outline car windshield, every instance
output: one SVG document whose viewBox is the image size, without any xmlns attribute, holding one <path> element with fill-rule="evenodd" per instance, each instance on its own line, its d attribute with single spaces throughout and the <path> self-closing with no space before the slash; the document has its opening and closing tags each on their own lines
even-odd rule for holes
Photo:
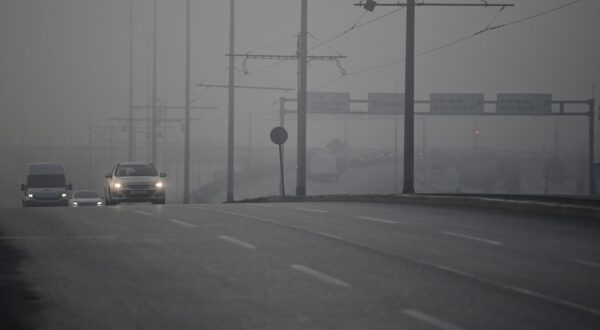
<svg viewBox="0 0 600 330">
<path fill-rule="evenodd" d="M 74 198 L 97 198 L 100 196 L 94 191 L 78 191 L 74 193 Z"/>
<path fill-rule="evenodd" d="M 30 188 L 38 188 L 61 187 L 65 187 L 66 183 L 64 175 L 54 174 L 50 175 L 29 175 L 27 178 L 27 186 Z"/>
<path fill-rule="evenodd" d="M 135 176 L 157 176 L 157 172 L 153 166 L 146 164 L 130 164 L 126 165 L 119 165 L 116 171 L 116 177 Z"/>
</svg>

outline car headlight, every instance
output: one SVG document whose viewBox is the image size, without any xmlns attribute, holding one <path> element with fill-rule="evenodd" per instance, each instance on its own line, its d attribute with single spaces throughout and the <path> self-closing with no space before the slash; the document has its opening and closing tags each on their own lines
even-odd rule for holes
<svg viewBox="0 0 600 330">
<path fill-rule="evenodd" d="M 78 206 L 78 203 L 76 202 L 72 202 L 73 206 L 76 207 Z"/>
<path fill-rule="evenodd" d="M 35 196 L 32 194 L 28 194 L 28 196 L 27 194 L 28 198 L 32 198 Z"/>
<path fill-rule="evenodd" d="M 160 182 L 158 182 L 154 185 L 158 188 L 162 188 L 163 187 L 163 183 L 159 181 Z"/>
<path fill-rule="evenodd" d="M 117 182 L 115 184 L 114 182 L 114 187 L 118 189 L 120 189 L 122 185 L 120 184 L 122 183 Z"/>
<path fill-rule="evenodd" d="M 68 197 L 67 196 L 67 194 L 66 193 L 62 193 L 61 197 L 64 198 Z"/>
<path fill-rule="evenodd" d="M 100 200 L 98 203 L 97 201 L 97 206 L 102 206 L 102 202 Z"/>
</svg>

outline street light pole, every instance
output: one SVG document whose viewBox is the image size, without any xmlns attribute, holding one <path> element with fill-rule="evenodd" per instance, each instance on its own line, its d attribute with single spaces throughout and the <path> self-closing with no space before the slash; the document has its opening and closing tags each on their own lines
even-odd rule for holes
<svg viewBox="0 0 600 330">
<path fill-rule="evenodd" d="M 229 98 L 228 113 L 228 147 L 227 170 L 227 191 L 226 202 L 234 202 L 234 131 L 235 125 L 234 121 L 235 99 L 234 75 L 235 65 L 235 60 L 234 56 L 229 56 L 229 79 L 228 94 Z M 230 31 L 229 50 L 229 54 L 235 54 L 235 0 L 230 0 Z"/>
<path fill-rule="evenodd" d="M 189 204 L 190 184 L 190 94 L 190 67 L 191 69 L 190 60 L 190 14 L 191 0 L 186 0 L 186 56 L 185 79 L 185 118 L 184 157 L 184 180 L 183 185 L 184 189 L 183 196 L 183 204 Z"/>
</svg>

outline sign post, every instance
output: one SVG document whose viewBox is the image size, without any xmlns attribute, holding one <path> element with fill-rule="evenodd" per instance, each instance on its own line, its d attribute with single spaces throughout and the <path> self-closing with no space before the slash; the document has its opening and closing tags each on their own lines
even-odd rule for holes
<svg viewBox="0 0 600 330">
<path fill-rule="evenodd" d="M 288 138 L 288 134 L 284 127 L 276 127 L 271 130 L 270 134 L 270 138 L 273 143 L 278 145 L 279 149 L 280 174 L 280 178 L 281 196 L 282 200 L 285 199 L 285 193 L 284 170 L 282 146 L 286 142 Z"/>
</svg>

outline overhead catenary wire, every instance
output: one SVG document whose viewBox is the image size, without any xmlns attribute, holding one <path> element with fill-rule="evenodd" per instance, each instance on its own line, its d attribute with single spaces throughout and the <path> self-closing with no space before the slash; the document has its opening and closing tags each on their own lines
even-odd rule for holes
<svg viewBox="0 0 600 330">
<path fill-rule="evenodd" d="M 332 41 L 337 39 L 347 34 L 352 31 L 359 29 L 364 26 L 380 20 L 391 15 L 395 14 L 404 9 L 403 7 L 389 12 L 385 14 L 372 19 L 361 24 L 358 24 L 360 20 L 366 11 L 360 16 L 358 21 L 349 28 L 338 34 L 333 36 L 326 40 L 310 48 L 309 50 L 313 50 L 329 43 Z"/>
<path fill-rule="evenodd" d="M 559 6 L 519 19 L 502 24 L 491 26 L 491 24 L 485 28 L 463 37 L 419 53 L 415 54 L 415 58 L 426 55 L 457 44 L 476 37 L 486 32 L 487 32 L 522 23 L 554 12 L 576 4 L 585 0 L 574 0 Z M 336 82 L 345 77 L 356 75 L 380 69 L 406 61 L 404 57 L 403 59 L 396 60 L 359 70 L 347 73 L 324 83 L 317 89 L 319 90 Z M 492 25 L 495 20 L 498 15 L 492 20 Z"/>
</svg>

